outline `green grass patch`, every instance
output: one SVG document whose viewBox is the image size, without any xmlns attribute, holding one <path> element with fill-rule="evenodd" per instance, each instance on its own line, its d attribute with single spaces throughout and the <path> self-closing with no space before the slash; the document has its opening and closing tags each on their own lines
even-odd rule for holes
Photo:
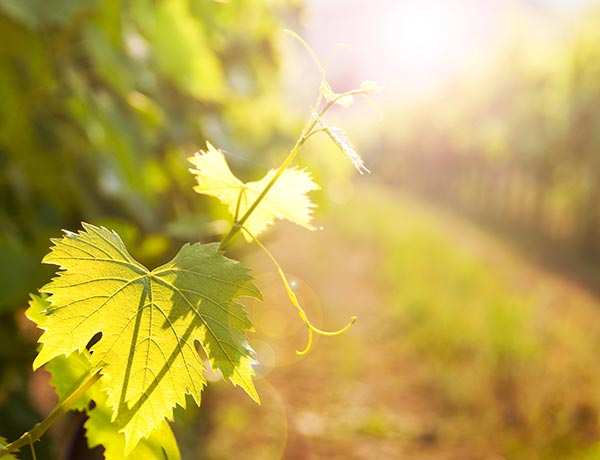
<svg viewBox="0 0 600 460">
<path fill-rule="evenodd" d="M 471 445 L 474 452 L 481 451 L 520 459 L 561 458 L 583 451 L 598 437 L 597 419 L 600 412 L 600 374 L 596 371 L 600 316 L 597 302 L 539 268 L 534 267 L 508 246 L 447 212 L 383 188 L 360 187 L 351 203 L 336 210 L 335 220 L 345 238 L 356 244 L 373 246 L 377 262 L 373 277 L 386 304 L 375 306 L 387 321 L 382 326 L 391 339 L 409 347 L 426 370 L 427 384 L 437 408 L 437 429 L 442 439 L 452 443 Z"/>
</svg>

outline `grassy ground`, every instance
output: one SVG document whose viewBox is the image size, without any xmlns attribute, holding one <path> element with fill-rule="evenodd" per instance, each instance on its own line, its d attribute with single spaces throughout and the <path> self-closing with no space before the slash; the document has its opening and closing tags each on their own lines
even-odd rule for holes
<svg viewBox="0 0 600 460">
<path fill-rule="evenodd" d="M 256 406 L 244 395 L 221 382 L 214 385 L 201 412 L 206 415 L 185 436 L 184 458 L 237 459 L 482 459 L 599 459 L 600 372 L 598 367 L 600 344 L 600 302 L 578 285 L 532 264 L 504 243 L 451 214 L 384 188 L 360 186 L 352 200 L 321 221 L 325 231 L 311 233 L 286 225 L 266 242 L 295 283 L 295 288 L 311 317 L 330 329 L 343 325 L 353 313 L 360 318 L 354 327 L 342 337 L 322 338 L 308 356 L 300 360 L 293 351 L 304 347 L 305 333 L 265 257 L 256 251 L 249 257 L 267 301 L 249 305 L 258 331 L 251 337 L 262 363 L 258 387 L 264 405 Z"/>
</svg>

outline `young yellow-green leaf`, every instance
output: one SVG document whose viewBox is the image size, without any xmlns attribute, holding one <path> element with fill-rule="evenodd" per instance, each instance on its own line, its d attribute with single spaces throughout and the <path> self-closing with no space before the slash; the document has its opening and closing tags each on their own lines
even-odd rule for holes
<svg viewBox="0 0 600 460">
<path fill-rule="evenodd" d="M 92 410 L 88 412 L 89 417 L 84 426 L 89 447 L 93 448 L 100 445 L 104 446 L 104 460 L 180 460 L 181 456 L 173 433 L 167 421 L 163 420 L 159 427 L 152 431 L 148 437 L 141 440 L 130 453 L 125 454 L 126 439 L 124 435 L 118 431 L 111 419 L 110 409 L 105 406 L 97 406 Z"/>
<path fill-rule="evenodd" d="M 44 368 L 51 374 L 51 379 L 50 383 L 54 387 L 60 402 L 64 401 L 81 382 L 84 379 L 89 376 L 92 368 L 91 361 L 91 355 L 86 349 L 80 352 L 76 351 L 67 356 L 63 355 L 58 356 L 49 361 Z M 86 411 L 90 406 L 91 401 L 98 403 L 98 396 L 101 396 L 102 400 L 106 400 L 106 396 L 103 391 L 101 383 L 98 381 L 89 389 L 76 401 L 69 408 L 73 410 Z"/>
<path fill-rule="evenodd" d="M 83 350 L 95 334 L 101 333 L 102 337 L 91 349 L 91 366 L 102 370 L 101 384 L 107 395 L 107 404 L 112 410 L 111 419 L 124 435 L 127 455 L 144 438 L 160 427 L 165 418 L 171 419 L 173 407 L 177 404 L 185 406 L 185 394 L 191 394 L 199 405 L 201 392 L 206 382 L 203 373 L 204 366 L 194 344 L 198 341 L 207 354 L 213 368 L 219 369 L 234 385 L 240 385 L 254 400 L 259 400 L 252 381 L 254 360 L 244 332 L 252 328 L 246 312 L 236 300 L 242 295 L 261 297 L 245 268 L 225 257 L 217 249 L 217 244 L 185 244 L 171 262 L 150 271 L 131 257 L 117 234 L 105 228 L 83 224 L 84 230 L 77 233 L 66 232 L 63 238 L 53 240 L 54 246 L 42 262 L 58 265 L 62 271 L 41 290 L 51 295 L 42 325 L 45 330 L 40 339 L 42 347 L 34 363 L 35 369 L 56 357 Z"/>
<path fill-rule="evenodd" d="M 0 452 L 4 447 L 4 446 L 8 444 L 7 439 L 1 436 L 0 437 Z M 8 454 L 2 457 L 2 458 L 6 460 L 18 460 L 18 458 L 14 455 L 16 454 Z"/>
<path fill-rule="evenodd" d="M 89 417 L 85 424 L 87 442 L 90 449 L 102 444 L 104 448 L 104 460 L 180 460 L 180 455 L 175 438 L 166 420 L 146 438 L 142 439 L 129 454 L 125 456 L 125 446 L 126 440 L 124 434 L 119 432 L 119 428 L 115 423 L 111 423 L 112 410 L 107 404 L 107 396 L 99 381 L 89 389 L 75 405 L 70 408 L 85 411 Z M 57 356 L 46 364 L 46 368 L 52 375 L 51 381 L 60 400 L 64 400 L 71 392 L 90 372 L 92 368 L 90 353 L 86 349 L 82 352 L 75 352 L 67 356 Z M 93 409 L 89 404 L 93 400 Z"/>
<path fill-rule="evenodd" d="M 310 200 L 306 193 L 320 188 L 313 181 L 309 172 L 295 168 L 287 168 L 247 220 L 244 225 L 256 237 L 277 219 L 286 219 L 311 230 L 315 229 L 310 223 L 312 219 L 312 213 L 315 206 Z M 196 192 L 209 195 L 217 198 L 227 206 L 231 214 L 240 218 L 254 202 L 276 173 L 276 170 L 271 170 L 259 181 L 244 183 L 234 176 L 229 167 L 222 152 L 207 142 L 207 150 L 199 152 L 189 159 L 196 169 L 189 170 L 195 175 L 198 184 L 193 188 Z M 252 238 L 245 234 L 248 241 Z"/>
<path fill-rule="evenodd" d="M 46 321 L 47 317 L 45 313 L 49 306 L 48 295 L 44 293 L 40 293 L 39 295 L 34 294 L 30 294 L 29 307 L 25 312 L 26 317 L 33 322 L 40 328 L 43 329 Z"/>
</svg>

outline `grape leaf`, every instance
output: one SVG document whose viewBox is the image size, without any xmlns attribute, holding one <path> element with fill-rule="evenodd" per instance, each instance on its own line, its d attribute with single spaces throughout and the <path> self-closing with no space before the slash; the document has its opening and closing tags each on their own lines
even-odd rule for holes
<svg viewBox="0 0 600 460">
<path fill-rule="evenodd" d="M 309 200 L 307 192 L 319 189 L 318 185 L 313 181 L 309 172 L 296 168 L 287 168 L 247 220 L 244 225 L 253 234 L 257 236 L 261 233 L 277 219 L 286 219 L 311 230 L 315 229 L 310 223 L 315 205 Z M 189 169 L 195 175 L 198 185 L 193 188 L 196 192 L 209 195 L 217 198 L 228 207 L 229 212 L 234 216 L 240 217 L 246 212 L 276 173 L 276 170 L 271 170 L 259 181 L 244 183 L 234 176 L 229 167 L 222 152 L 207 142 L 207 150 L 199 152 L 189 159 L 196 169 Z M 251 236 L 244 234 L 246 239 L 250 242 Z"/>
<path fill-rule="evenodd" d="M 118 431 L 118 426 L 111 422 L 112 409 L 107 405 L 107 396 L 98 382 L 90 388 L 72 408 L 86 411 L 88 418 L 85 424 L 87 442 L 90 449 L 102 444 L 104 448 L 104 460 L 180 460 L 180 455 L 175 438 L 167 422 L 163 421 L 159 427 L 151 432 L 148 438 L 142 439 L 129 454 L 125 457 L 125 446 L 126 440 L 124 434 Z M 75 352 L 67 356 L 57 356 L 47 363 L 46 368 L 52 375 L 51 382 L 55 388 L 60 400 L 64 400 L 83 378 L 88 375 L 92 367 L 90 353 L 85 349 L 83 352 Z M 89 405 L 90 400 L 94 400 L 93 409 Z"/>
<path fill-rule="evenodd" d="M 111 410 L 106 406 L 97 405 L 93 410 L 88 411 L 89 417 L 84 426 L 89 447 L 93 448 L 101 444 L 104 448 L 104 460 L 180 460 L 180 454 L 175 437 L 167 421 L 163 420 L 159 427 L 153 430 L 147 438 L 143 438 L 128 455 L 124 456 L 126 441 L 125 435 L 118 432 L 111 420 Z"/>
<path fill-rule="evenodd" d="M 0 437 L 0 449 L 1 451 L 4 447 L 4 446 L 8 444 L 7 439 L 1 436 Z M 3 457 L 2 458 L 6 460 L 18 460 L 14 453 L 12 454 L 8 454 Z"/>
<path fill-rule="evenodd" d="M 217 250 L 217 244 L 185 244 L 171 262 L 150 271 L 131 257 L 117 234 L 105 228 L 83 223 L 84 230 L 77 233 L 66 232 L 63 238 L 53 240 L 54 246 L 42 262 L 58 265 L 62 270 L 40 291 L 51 294 L 42 327 L 45 331 L 40 338 L 41 349 L 34 362 L 35 369 L 57 356 L 84 350 L 94 335 L 100 332 L 102 337 L 91 349 L 91 364 L 93 369 L 100 368 L 102 377 L 99 381 L 107 395 L 107 404 L 112 410 L 111 420 L 125 436 L 125 451 L 128 455 L 141 439 L 147 437 L 167 419 L 171 419 L 175 404 L 185 407 L 185 394 L 191 394 L 197 404 L 206 381 L 203 375 L 204 365 L 194 343 L 199 342 L 209 358 L 212 367 L 219 370 L 235 385 L 241 386 L 255 401 L 259 400 L 252 381 L 254 359 L 244 332 L 252 328 L 246 312 L 237 300 L 241 295 L 261 297 L 247 270 L 236 262 L 226 258 Z"/>
<path fill-rule="evenodd" d="M 59 355 L 48 362 L 45 367 L 51 373 L 51 384 L 55 389 L 60 402 L 62 402 L 91 371 L 91 364 L 88 356 L 89 352 L 86 350 L 80 353 L 76 352 L 67 356 Z M 45 329 L 48 318 L 46 312 L 51 306 L 47 294 L 43 293 L 41 295 L 30 295 L 29 307 L 25 312 L 26 317 L 36 323 L 39 328 Z M 70 404 L 69 409 L 84 411 L 88 408 L 91 398 L 89 390 L 76 401 Z M 96 383 L 92 388 L 96 388 L 100 385 Z"/>
</svg>

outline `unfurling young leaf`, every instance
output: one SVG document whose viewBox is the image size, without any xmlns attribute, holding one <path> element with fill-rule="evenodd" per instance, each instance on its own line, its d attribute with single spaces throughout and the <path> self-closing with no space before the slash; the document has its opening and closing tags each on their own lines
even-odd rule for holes
<svg viewBox="0 0 600 460">
<path fill-rule="evenodd" d="M 244 267 L 222 255 L 215 244 L 186 244 L 170 262 L 151 271 L 132 259 L 116 232 L 83 223 L 84 230 L 77 233 L 66 232 L 63 238 L 53 240 L 54 246 L 42 262 L 58 265 L 61 269 L 56 277 L 40 290 L 49 294 L 49 304 L 39 325 L 45 330 L 40 339 L 42 346 L 34 364 L 36 368 L 59 356 L 77 352 L 84 353 L 89 342 L 98 332 L 102 334 L 100 340 L 91 347 L 90 362 L 92 370 L 100 369 L 102 377 L 97 384 L 106 394 L 106 407 L 110 408 L 110 420 L 124 436 L 125 455 L 129 455 L 140 440 L 163 428 L 165 419 L 171 419 L 175 404 L 185 406 L 185 394 L 191 394 L 197 404 L 206 381 L 203 375 L 204 365 L 194 345 L 198 341 L 206 353 L 213 368 L 218 369 L 235 385 L 239 385 L 257 402 L 258 397 L 252 381 L 254 359 L 244 332 L 252 328 L 246 312 L 237 299 L 243 295 L 260 298 L 260 294 Z"/>
<path fill-rule="evenodd" d="M 374 81 L 370 80 L 367 80 L 362 82 L 360 86 L 360 90 L 361 94 L 375 94 L 381 91 L 383 88 L 380 84 Z"/>
<path fill-rule="evenodd" d="M 353 144 L 349 140 L 345 132 L 341 128 L 335 127 L 325 127 L 326 131 L 330 136 L 334 142 L 350 160 L 354 165 L 358 172 L 362 174 L 365 172 L 370 173 L 359 154 L 357 153 Z"/>
<path fill-rule="evenodd" d="M 341 128 L 328 126 L 323 121 L 316 113 L 312 113 L 325 131 L 342 152 L 348 157 L 360 174 L 366 173 L 370 173 L 369 169 L 365 165 L 361 157 L 356 151 L 354 146 L 349 140 L 345 132 Z"/>
<path fill-rule="evenodd" d="M 296 168 L 286 168 L 279 178 L 247 220 L 244 225 L 253 235 L 257 236 L 261 233 L 277 219 L 286 219 L 311 230 L 315 229 L 310 223 L 312 219 L 312 213 L 315 206 L 306 194 L 319 188 L 312 178 L 309 172 Z M 244 183 L 234 176 L 229 167 L 222 152 L 207 142 L 207 150 L 199 152 L 189 159 L 195 168 L 190 170 L 195 176 L 198 184 L 193 188 L 196 192 L 209 195 L 217 198 L 228 207 L 229 211 L 235 219 L 243 216 L 276 174 L 276 170 L 271 170 L 259 181 Z M 252 238 L 245 234 L 246 238 L 249 242 Z"/>
</svg>

